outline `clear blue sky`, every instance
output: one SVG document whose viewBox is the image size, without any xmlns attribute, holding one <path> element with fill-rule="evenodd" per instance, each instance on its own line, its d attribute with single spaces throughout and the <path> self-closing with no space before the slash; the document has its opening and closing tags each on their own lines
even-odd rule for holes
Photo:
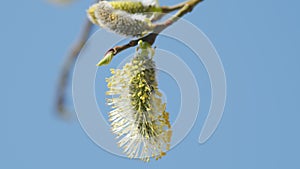
<svg viewBox="0 0 300 169">
<path fill-rule="evenodd" d="M 1 26 L 0 30 L 1 56 L 1 95 L 0 134 L 0 168 L 24 169 L 95 168 L 157 168 L 164 169 L 168 168 L 247 169 L 267 169 L 300 168 L 299 159 L 300 145 L 299 124 L 300 114 L 299 102 L 300 90 L 300 33 L 299 10 L 300 2 L 295 0 L 283 1 L 276 0 L 250 1 L 231 0 L 223 1 L 206 0 L 185 18 L 201 29 L 212 41 L 219 53 L 223 63 L 227 77 L 227 101 L 224 116 L 218 129 L 211 139 L 203 145 L 197 144 L 198 136 L 208 109 L 209 99 L 205 97 L 209 88 L 209 82 L 203 82 L 201 104 L 203 113 L 199 116 L 193 129 L 183 142 L 170 151 L 166 157 L 159 161 L 153 161 L 149 164 L 138 161 L 117 157 L 101 149 L 88 138 L 76 120 L 67 123 L 54 116 L 53 103 L 56 83 L 62 62 L 70 44 L 74 41 L 79 32 L 85 16 L 85 11 L 91 2 L 82 0 L 64 8 L 52 6 L 42 0 L 16 1 L 1 1 L 0 14 Z M 168 1 L 162 0 L 160 4 L 176 4 L 179 0 Z M 203 78 L 198 81 L 208 81 L 203 69 Z M 176 109 L 176 105 L 170 105 L 169 110 Z"/>
</svg>

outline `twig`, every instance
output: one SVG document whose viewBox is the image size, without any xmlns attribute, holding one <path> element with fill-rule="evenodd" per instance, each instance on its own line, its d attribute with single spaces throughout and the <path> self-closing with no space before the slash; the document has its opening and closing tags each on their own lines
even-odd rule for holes
<svg viewBox="0 0 300 169">
<path fill-rule="evenodd" d="M 176 5 L 172 7 L 164 7 L 164 9 L 166 12 L 170 12 L 175 10 L 180 9 L 178 12 L 163 23 L 161 24 L 156 24 L 154 29 L 153 32 L 141 38 L 134 40 L 133 40 L 126 44 L 121 46 L 116 46 L 108 50 L 105 55 L 106 55 L 111 52 L 114 56 L 126 49 L 136 46 L 140 40 L 147 42 L 152 45 L 155 41 L 157 36 L 165 29 L 171 25 L 175 22 L 181 17 L 189 12 L 191 12 L 195 6 L 199 3 L 203 1 L 204 0 L 189 0 L 189 1 Z"/>
<path fill-rule="evenodd" d="M 67 83 L 70 77 L 72 68 L 79 53 L 82 48 L 87 40 L 92 29 L 92 23 L 88 20 L 86 20 L 81 34 L 79 39 L 78 40 L 73 46 L 63 65 L 62 71 L 60 76 L 59 79 L 57 90 L 56 101 L 56 107 L 58 114 L 59 112 L 62 117 L 67 117 L 70 115 L 70 111 L 68 109 L 65 104 L 66 100 L 66 91 Z"/>
<path fill-rule="evenodd" d="M 162 12 L 163 13 L 168 13 L 181 9 L 186 3 L 187 2 L 182 2 L 182 3 L 174 5 L 175 6 L 161 6 Z"/>
</svg>

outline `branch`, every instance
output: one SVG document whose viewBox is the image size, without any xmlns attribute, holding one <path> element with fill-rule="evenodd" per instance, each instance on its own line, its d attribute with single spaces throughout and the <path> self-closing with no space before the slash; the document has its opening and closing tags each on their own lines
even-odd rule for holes
<svg viewBox="0 0 300 169">
<path fill-rule="evenodd" d="M 63 117 L 66 117 L 70 115 L 70 113 L 68 109 L 65 104 L 66 100 L 66 93 L 65 95 L 68 80 L 70 77 L 72 68 L 79 53 L 82 48 L 87 40 L 92 29 L 92 23 L 88 20 L 86 20 L 81 34 L 79 39 L 78 40 L 71 49 L 71 50 L 64 63 L 63 66 L 59 80 L 57 89 L 56 100 L 56 109 L 59 114 Z"/>
<path fill-rule="evenodd" d="M 116 46 L 110 49 L 106 52 L 105 56 L 110 55 L 114 56 L 126 49 L 136 46 L 140 40 L 147 42 L 152 45 L 153 45 L 155 41 L 157 36 L 165 29 L 171 25 L 175 22 L 180 18 L 186 14 L 192 11 L 195 6 L 199 3 L 203 1 L 204 0 L 190 0 L 188 1 L 174 6 L 168 7 L 163 7 L 163 11 L 168 13 L 169 12 L 180 9 L 178 12 L 163 23 L 159 24 L 156 24 L 154 29 L 153 32 L 141 38 L 134 40 L 133 40 L 126 44 L 121 46 Z M 99 66 L 101 62 L 101 60 L 98 65 Z"/>
<path fill-rule="evenodd" d="M 168 13 L 181 9 L 186 3 L 187 2 L 182 2 L 182 3 L 172 6 L 161 6 L 162 12 L 163 13 Z"/>
</svg>

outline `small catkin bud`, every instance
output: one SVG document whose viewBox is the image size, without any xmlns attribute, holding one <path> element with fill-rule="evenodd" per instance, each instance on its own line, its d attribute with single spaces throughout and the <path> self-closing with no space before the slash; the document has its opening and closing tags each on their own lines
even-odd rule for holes
<svg viewBox="0 0 300 169">
<path fill-rule="evenodd" d="M 106 95 L 117 96 L 107 100 L 107 103 L 114 108 L 109 114 L 112 128 L 112 132 L 116 134 L 119 140 L 118 145 L 122 147 L 129 158 L 139 158 L 145 161 L 149 161 L 152 158 L 158 159 L 165 155 L 167 150 L 169 150 L 172 133 L 169 118 L 169 113 L 166 112 L 166 104 L 162 103 L 161 94 L 158 90 L 158 85 L 156 79 L 155 64 L 152 58 L 152 54 L 153 50 L 149 44 L 140 42 L 140 47 L 134 58 L 121 69 L 116 70 L 112 69 L 111 71 L 113 76 L 107 79 L 109 90 Z"/>
<path fill-rule="evenodd" d="M 106 53 L 103 59 L 98 62 L 97 66 L 99 66 L 108 65 L 111 61 L 113 59 L 114 55 L 113 51 L 110 51 Z"/>
<path fill-rule="evenodd" d="M 93 23 L 116 33 L 127 36 L 132 36 L 136 37 L 138 36 L 142 36 L 150 31 L 152 31 L 154 27 L 147 17 L 145 15 L 137 14 L 132 14 L 122 10 L 114 9 L 112 5 L 109 2 L 105 1 L 100 1 L 99 3 L 95 4 L 89 8 L 87 12 L 89 18 Z"/>
</svg>

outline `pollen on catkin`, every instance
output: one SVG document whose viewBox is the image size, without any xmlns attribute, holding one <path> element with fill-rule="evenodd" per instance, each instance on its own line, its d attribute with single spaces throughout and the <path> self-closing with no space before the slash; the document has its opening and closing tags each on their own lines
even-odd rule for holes
<svg viewBox="0 0 300 169">
<path fill-rule="evenodd" d="M 88 16 L 92 23 L 96 24 L 104 28 L 119 34 L 126 36 L 131 36 L 135 37 L 142 36 L 147 33 L 153 30 L 154 27 L 149 18 L 141 13 L 136 13 L 134 12 L 145 10 L 149 10 L 155 7 L 149 7 L 149 9 L 142 9 L 144 5 L 141 5 L 137 2 L 114 2 L 100 1 L 89 8 L 87 12 Z"/>
<path fill-rule="evenodd" d="M 106 94 L 112 96 L 112 98 L 107 99 L 107 103 L 114 109 L 109 114 L 109 119 L 111 123 L 111 129 L 113 133 L 117 135 L 118 145 L 122 148 L 129 158 L 137 158 L 145 161 L 149 161 L 152 158 L 158 159 L 165 155 L 168 149 L 169 151 L 172 132 L 169 120 L 169 114 L 166 110 L 166 104 L 162 102 L 162 95 L 158 90 L 158 84 L 156 79 L 155 64 L 153 60 L 153 50 L 149 44 L 140 42 L 139 47 L 133 59 L 121 69 L 111 69 L 112 76 L 106 79 L 107 85 L 109 89 Z"/>
<path fill-rule="evenodd" d="M 155 12 L 161 12 L 161 8 L 157 6 L 144 3 L 141 1 L 110 1 L 109 3 L 111 4 L 114 9 L 122 10 L 132 14 L 137 13 Z"/>
</svg>

